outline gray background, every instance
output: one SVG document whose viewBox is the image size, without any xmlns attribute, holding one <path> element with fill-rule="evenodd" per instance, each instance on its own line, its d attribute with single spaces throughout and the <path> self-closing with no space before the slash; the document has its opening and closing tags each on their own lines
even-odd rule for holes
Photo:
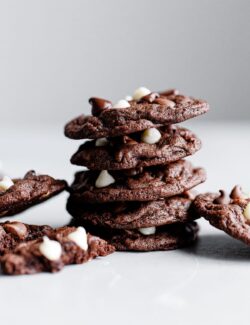
<svg viewBox="0 0 250 325">
<path fill-rule="evenodd" d="M 153 90 L 175 87 L 188 94 L 207 99 L 213 108 L 205 119 L 244 119 L 250 117 L 249 103 L 250 67 L 249 63 L 250 55 L 250 2 L 246 0 L 237 1 L 207 0 L 178 1 L 148 0 L 91 0 L 87 1 L 79 0 L 0 0 L 0 32 L 1 36 L 0 63 L 0 90 L 1 124 L 26 122 L 53 123 L 60 125 L 77 114 L 89 111 L 88 98 L 93 95 L 117 100 L 130 93 L 139 86 L 143 85 Z"/>
</svg>

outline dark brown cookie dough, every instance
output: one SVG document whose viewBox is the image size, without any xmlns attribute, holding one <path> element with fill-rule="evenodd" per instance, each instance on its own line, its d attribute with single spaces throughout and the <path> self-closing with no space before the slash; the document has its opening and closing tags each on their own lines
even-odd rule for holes
<svg viewBox="0 0 250 325">
<path fill-rule="evenodd" d="M 17 245 L 21 243 L 30 241 L 41 237 L 49 234 L 54 230 L 52 228 L 46 225 L 30 225 L 15 221 L 12 222 L 8 221 L 0 224 L 0 256 L 7 252 L 13 250 Z"/>
<path fill-rule="evenodd" d="M 75 139 L 86 139 L 84 138 L 94 139 L 104 137 L 113 137 L 132 133 L 155 127 L 178 123 L 205 113 L 209 110 L 208 102 L 179 94 L 175 90 L 164 92 L 160 94 L 153 93 L 137 101 L 133 100 L 129 102 L 130 107 L 114 109 L 111 102 L 97 98 L 91 98 L 90 102 L 92 106 L 92 112 L 93 116 L 86 116 L 82 115 L 69 122 L 65 127 L 65 135 L 70 138 Z"/>
<path fill-rule="evenodd" d="M 25 175 L 23 179 L 19 179 L 13 180 L 14 185 L 10 187 L 7 191 L 0 192 L 0 217 L 11 216 L 16 214 L 32 206 L 40 203 L 56 195 L 61 192 L 65 189 L 67 185 L 64 180 L 57 180 L 47 175 L 36 175 L 34 171 L 30 171 Z"/>
<path fill-rule="evenodd" d="M 136 171 L 138 170 L 119 171 L 110 171 L 110 173 L 116 182 L 104 188 L 96 188 L 95 183 L 98 176 L 99 172 L 95 171 L 84 171 L 76 173 L 75 178 L 70 190 L 72 198 L 77 202 L 100 203 L 118 201 L 148 201 L 157 200 L 161 198 L 165 198 L 177 195 L 182 193 L 205 181 L 206 174 L 203 168 L 193 168 L 192 163 L 182 160 L 178 161 L 165 166 L 150 167 Z"/>
<path fill-rule="evenodd" d="M 61 270 L 65 265 L 74 264 L 79 264 L 87 262 L 99 256 L 105 256 L 113 252 L 114 252 L 114 247 L 103 240 L 88 233 L 87 238 L 88 247 L 86 251 L 80 247 L 73 241 L 68 238 L 68 235 L 77 229 L 73 227 L 63 227 L 53 230 L 48 236 L 49 240 L 54 240 L 60 243 L 62 250 L 61 256 L 58 260 L 52 261 L 47 258 L 41 253 L 40 246 L 43 240 L 42 238 L 17 245 L 12 252 L 4 254 L 0 259 L 2 269 L 5 274 L 14 275 L 29 274 L 33 274 L 41 272 L 56 272 Z"/>
<path fill-rule="evenodd" d="M 179 222 L 187 222 L 195 219 L 199 216 L 190 207 L 193 200 L 189 196 L 182 195 L 163 200 L 144 202 L 118 202 L 95 205 L 85 204 L 78 204 L 71 198 L 68 199 L 67 208 L 68 212 L 75 218 L 86 221 L 94 226 L 100 226 L 117 229 L 133 229 L 164 225 Z"/>
<path fill-rule="evenodd" d="M 245 198 L 239 187 L 235 187 L 232 191 L 230 197 L 223 191 L 220 191 L 220 194 L 214 193 L 210 193 L 198 195 L 194 202 L 194 207 L 197 211 L 198 214 L 208 220 L 210 224 L 219 229 L 222 230 L 231 236 L 244 242 L 250 246 L 250 198 Z"/>
<path fill-rule="evenodd" d="M 142 251 L 142 252 L 162 250 L 171 250 L 191 245 L 193 243 L 196 241 L 199 228 L 196 222 L 181 223 L 177 223 L 160 227 L 156 227 L 155 234 L 148 235 L 144 235 L 138 230 L 107 230 L 107 228 L 103 228 L 90 225 L 82 221 L 76 220 L 77 224 L 83 224 L 85 228 L 95 234 L 104 238 L 119 251 Z"/>
<path fill-rule="evenodd" d="M 72 157 L 71 162 L 77 165 L 85 166 L 91 169 L 98 170 L 106 169 L 109 170 L 116 170 L 150 166 L 164 164 L 178 160 L 193 154 L 201 148 L 201 142 L 194 133 L 184 128 L 172 127 L 164 127 L 159 130 L 161 133 L 161 138 L 158 143 L 150 144 L 142 142 L 141 137 L 141 133 L 133 134 L 129 136 L 124 136 L 116 138 L 109 138 L 106 146 L 96 146 L 96 141 L 94 140 L 85 142 Z"/>
</svg>

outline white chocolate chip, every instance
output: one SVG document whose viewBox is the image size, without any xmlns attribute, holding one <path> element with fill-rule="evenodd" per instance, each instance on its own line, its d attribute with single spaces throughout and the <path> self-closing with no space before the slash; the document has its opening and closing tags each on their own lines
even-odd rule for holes
<svg viewBox="0 0 250 325">
<path fill-rule="evenodd" d="M 127 95 L 126 97 L 125 95 L 125 100 L 130 101 L 134 100 L 133 99 L 133 97 L 129 95 Z"/>
<path fill-rule="evenodd" d="M 107 170 L 102 170 L 99 175 L 97 179 L 96 178 L 95 186 L 98 188 L 102 188 L 110 185 L 111 184 L 115 183 L 115 179 L 109 174 Z"/>
<path fill-rule="evenodd" d="M 104 138 L 100 138 L 95 141 L 95 145 L 96 147 L 100 147 L 108 145 L 109 142 L 108 142 L 107 138 L 103 137 Z"/>
<path fill-rule="evenodd" d="M 139 232 L 144 235 L 150 235 L 155 234 L 156 230 L 156 227 L 149 227 L 145 228 L 139 228 Z"/>
<path fill-rule="evenodd" d="M 0 182 L 0 191 L 7 191 L 10 187 L 14 185 L 14 184 L 10 177 L 6 176 L 4 176 L 2 180 Z"/>
<path fill-rule="evenodd" d="M 42 255 L 46 257 L 47 259 L 51 261 L 55 261 L 59 259 L 60 258 L 62 253 L 62 249 L 61 245 L 58 241 L 52 240 L 51 240 L 46 236 L 43 237 L 43 242 L 40 244 L 39 249 Z"/>
<path fill-rule="evenodd" d="M 144 131 L 141 136 L 141 140 L 145 143 L 150 144 L 154 144 L 158 142 L 161 138 L 161 133 L 155 128 L 151 128 Z"/>
<path fill-rule="evenodd" d="M 250 221 L 250 202 L 249 202 L 243 212 L 245 218 L 249 221 Z"/>
<path fill-rule="evenodd" d="M 76 230 L 68 235 L 68 238 L 72 241 L 82 249 L 86 251 L 88 248 L 87 235 L 85 229 L 82 227 L 78 227 Z"/>
<path fill-rule="evenodd" d="M 112 108 L 129 108 L 130 106 L 129 102 L 127 100 L 123 99 L 119 100 L 115 105 L 114 104 Z"/>
<path fill-rule="evenodd" d="M 141 88 L 136 89 L 133 95 L 133 99 L 135 100 L 139 100 L 143 97 L 148 95 L 152 92 L 150 90 L 144 87 L 139 87 Z"/>
</svg>

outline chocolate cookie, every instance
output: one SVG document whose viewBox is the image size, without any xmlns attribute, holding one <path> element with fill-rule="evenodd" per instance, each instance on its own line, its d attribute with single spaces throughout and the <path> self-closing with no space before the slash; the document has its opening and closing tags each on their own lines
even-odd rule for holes
<svg viewBox="0 0 250 325">
<path fill-rule="evenodd" d="M 165 166 L 148 167 L 148 168 L 137 170 L 111 171 L 110 174 L 106 171 L 102 171 L 100 174 L 96 171 L 84 171 L 76 173 L 75 178 L 70 190 L 72 198 L 77 202 L 100 203 L 118 201 L 151 201 L 180 194 L 205 181 L 206 174 L 203 168 L 194 168 L 190 162 L 181 160 Z"/>
<path fill-rule="evenodd" d="M 65 127 L 65 135 L 70 138 L 75 139 L 95 139 L 103 137 L 114 137 L 132 133 L 155 127 L 177 123 L 184 121 L 207 112 L 209 108 L 208 103 L 202 100 L 178 94 L 174 89 L 160 94 L 156 93 L 152 93 L 137 100 L 132 100 L 127 103 L 129 107 L 123 108 L 112 108 L 115 106 L 109 101 L 98 98 L 91 98 L 90 102 L 92 106 L 92 112 L 93 116 L 86 116 L 82 115 L 69 122 Z"/>
<path fill-rule="evenodd" d="M 194 133 L 184 128 L 172 127 L 166 127 L 159 129 L 159 142 L 151 144 L 143 142 L 143 132 L 116 138 L 110 138 L 101 143 L 102 145 L 96 141 L 88 141 L 82 145 L 72 157 L 71 162 L 76 165 L 86 166 L 91 169 L 98 170 L 106 169 L 111 170 L 129 169 L 139 167 L 143 167 L 164 164 L 178 160 L 193 154 L 201 148 L 201 142 Z"/>
<path fill-rule="evenodd" d="M 190 196 L 182 194 L 184 195 L 169 198 L 164 200 L 144 202 L 128 202 L 130 203 L 121 202 L 109 203 L 96 205 L 84 204 L 78 204 L 71 198 L 68 199 L 67 208 L 68 212 L 75 218 L 86 221 L 94 226 L 100 226 L 117 229 L 133 229 L 160 226 L 173 223 L 190 221 L 195 219 L 199 216 L 192 210 L 190 206 L 193 200 Z"/>
<path fill-rule="evenodd" d="M 30 225 L 15 221 L 12 222 L 8 221 L 0 224 L 0 256 L 7 252 L 12 250 L 19 244 L 23 242 L 27 242 L 44 236 L 50 234 L 53 230 L 52 228 L 46 225 L 41 226 L 35 225 Z"/>
<path fill-rule="evenodd" d="M 0 217 L 11 216 L 20 212 L 32 206 L 42 202 L 50 198 L 63 191 L 66 187 L 66 182 L 62 180 L 57 180 L 49 176 L 45 175 L 36 175 L 34 171 L 30 171 L 25 175 L 23 179 L 9 180 L 13 183 L 5 190 L 0 190 Z"/>
<path fill-rule="evenodd" d="M 242 192 L 239 186 L 236 186 L 231 193 L 229 198 L 224 191 L 220 191 L 220 194 L 210 193 L 198 195 L 194 202 L 194 207 L 201 216 L 208 220 L 210 224 L 219 229 L 222 230 L 231 236 L 244 242 L 250 246 L 250 198 L 246 198 L 246 196 Z"/>
<path fill-rule="evenodd" d="M 4 273 L 11 275 L 32 274 L 42 272 L 56 272 L 61 270 L 65 265 L 74 264 L 80 264 L 91 260 L 99 256 L 106 256 L 114 251 L 114 247 L 103 240 L 90 234 L 86 235 L 84 228 L 64 227 L 54 230 L 46 237 L 23 243 L 16 246 L 13 251 L 5 254 L 0 258 L 1 266 Z"/>
<path fill-rule="evenodd" d="M 198 230 L 198 226 L 196 222 L 181 223 L 177 223 L 169 225 L 158 227 L 142 228 L 135 230 L 116 230 L 92 226 L 81 220 L 80 223 L 84 225 L 84 227 L 93 233 L 104 238 L 119 251 L 145 251 L 167 250 L 171 250 L 187 246 L 195 242 L 197 238 Z M 75 222 L 79 222 L 79 220 Z"/>
</svg>

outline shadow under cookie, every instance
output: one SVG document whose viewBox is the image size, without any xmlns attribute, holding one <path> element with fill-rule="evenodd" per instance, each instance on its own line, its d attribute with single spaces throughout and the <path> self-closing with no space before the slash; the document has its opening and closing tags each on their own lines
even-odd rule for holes
<svg viewBox="0 0 250 325">
<path fill-rule="evenodd" d="M 212 259 L 224 261 L 229 261 L 231 262 L 236 261 L 240 261 L 249 263 L 250 257 L 250 250 L 248 246 L 243 243 L 232 238 L 223 233 L 218 234 L 213 234 L 201 235 L 195 245 L 191 247 L 183 249 L 182 252 L 189 254 L 195 255 L 197 258 Z"/>
</svg>

